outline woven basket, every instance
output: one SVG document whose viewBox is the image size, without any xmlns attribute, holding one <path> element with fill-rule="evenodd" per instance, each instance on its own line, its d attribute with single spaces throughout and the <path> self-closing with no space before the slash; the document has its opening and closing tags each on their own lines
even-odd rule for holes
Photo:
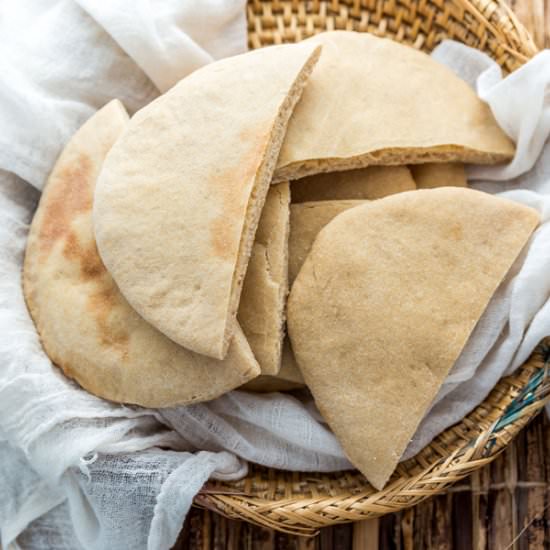
<svg viewBox="0 0 550 550">
<path fill-rule="evenodd" d="M 458 424 L 445 431 L 415 457 L 400 464 L 386 488 L 380 492 L 372 488 L 360 473 L 352 471 L 328 474 L 297 473 L 251 466 L 249 476 L 239 482 L 209 482 L 195 499 L 195 505 L 210 509 L 233 519 L 240 519 L 293 534 L 312 535 L 320 528 L 328 525 L 367 519 L 398 511 L 445 490 L 452 484 L 492 461 L 542 408 L 550 391 L 548 372 L 550 363 L 550 338 L 539 346 L 527 363 L 512 376 L 500 381 L 485 401 Z M 429 52 L 444 38 L 455 39 L 486 52 L 507 72 L 513 71 L 535 54 L 537 49 L 531 37 L 502 0 L 308 0 L 275 0 L 271 1 L 249 0 L 247 15 L 250 48 L 286 42 L 295 42 L 325 30 L 346 30 L 365 31 L 390 38 Z"/>
</svg>

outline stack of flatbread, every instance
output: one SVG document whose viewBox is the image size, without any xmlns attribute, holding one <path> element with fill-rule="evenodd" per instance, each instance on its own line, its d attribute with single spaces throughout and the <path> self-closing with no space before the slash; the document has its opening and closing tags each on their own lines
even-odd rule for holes
<svg viewBox="0 0 550 550">
<path fill-rule="evenodd" d="M 293 45 L 274 46 L 220 61 L 196 71 L 130 119 L 119 101 L 111 102 L 93 116 L 66 145 L 48 181 L 30 230 L 23 274 L 25 297 L 45 350 L 55 364 L 88 391 L 110 400 L 156 408 L 209 400 L 238 387 L 253 391 L 286 391 L 307 386 L 350 459 L 376 488 L 383 487 L 494 293 L 540 220 L 532 209 L 467 188 L 464 163 L 501 163 L 512 159 L 515 149 L 486 106 L 465 83 L 423 53 L 382 38 L 350 32 L 329 32 Z"/>
</svg>

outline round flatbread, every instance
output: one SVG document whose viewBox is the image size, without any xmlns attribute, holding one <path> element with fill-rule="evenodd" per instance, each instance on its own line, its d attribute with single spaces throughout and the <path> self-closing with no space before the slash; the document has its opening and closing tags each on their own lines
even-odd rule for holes
<svg viewBox="0 0 550 550">
<path fill-rule="evenodd" d="M 174 341 L 193 351 L 218 359 L 225 357 L 235 327 L 240 295 L 256 229 L 288 120 L 320 52 L 320 45 L 305 43 L 271 47 L 218 61 L 196 71 L 135 115 L 107 158 L 97 185 L 94 208 L 95 231 L 100 255 L 125 297 L 142 316 Z"/>
<path fill-rule="evenodd" d="M 296 360 L 322 414 L 329 424 L 352 462 L 378 490 L 384 486 L 495 291 L 539 222 L 539 213 L 528 207 L 471 189 L 442 188 L 402 193 L 350 209 L 334 218 L 319 234 L 292 287 L 288 304 L 288 329 Z"/>
<path fill-rule="evenodd" d="M 317 174 L 293 181 L 291 187 L 291 197 L 293 203 L 333 200 L 373 200 L 397 193 L 416 189 L 416 185 L 409 169 L 405 166 L 373 166 L 361 169 Z"/>
<path fill-rule="evenodd" d="M 150 407 L 163 407 L 212 399 L 257 376 L 260 371 L 242 331 L 238 329 L 225 359 L 220 361 L 193 353 L 176 344 L 140 317 L 126 301 L 100 259 L 94 239 L 92 221 L 92 200 L 97 177 L 105 157 L 115 141 L 127 126 L 128 117 L 119 101 L 112 101 L 89 119 L 67 144 L 51 173 L 30 229 L 24 265 L 23 280 L 25 297 L 43 346 L 50 359 L 67 375 L 93 394 L 118 402 L 129 403 Z"/>
<path fill-rule="evenodd" d="M 514 145 L 497 124 L 487 104 L 480 100 L 473 89 L 448 68 L 416 49 L 365 33 L 346 31 L 334 31 L 317 35 L 305 41 L 323 45 L 323 54 L 311 77 L 303 98 L 292 116 L 277 165 L 274 181 L 292 180 L 311 174 L 364 167 L 370 165 L 408 164 L 435 161 L 455 161 L 479 163 L 493 163 L 511 159 L 514 153 Z"/>
</svg>

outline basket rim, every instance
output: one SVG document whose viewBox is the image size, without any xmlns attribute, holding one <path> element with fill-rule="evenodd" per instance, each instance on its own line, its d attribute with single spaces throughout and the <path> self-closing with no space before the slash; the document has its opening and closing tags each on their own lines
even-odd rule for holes
<svg viewBox="0 0 550 550">
<path fill-rule="evenodd" d="M 381 36 L 388 36 L 418 49 L 431 50 L 444 38 L 451 38 L 463 42 L 485 51 L 508 73 L 518 68 L 539 51 L 532 37 L 505 0 L 427 0 L 395 0 L 388 2 L 381 0 L 248 0 L 247 9 L 249 47 L 254 49 L 265 45 L 299 41 L 319 32 L 339 29 L 365 31 Z M 425 10 L 426 16 L 420 17 L 421 7 Z"/>
<path fill-rule="evenodd" d="M 373 489 L 358 471 L 346 471 L 330 473 L 290 472 L 251 464 L 251 473 L 244 481 L 234 482 L 208 481 L 194 500 L 195 505 L 221 514 L 231 519 L 243 519 L 249 522 L 291 534 L 310 536 L 317 534 L 318 529 L 327 525 L 374 518 L 412 506 L 433 495 L 443 492 L 451 485 L 491 462 L 505 449 L 512 440 L 542 409 L 550 399 L 550 338 L 545 338 L 526 362 L 514 374 L 500 380 L 488 397 L 460 422 L 446 430 L 433 440 L 442 446 L 439 456 L 423 469 L 407 472 L 403 465 L 414 461 L 433 446 L 434 441 L 414 457 L 402 463 L 386 487 L 380 491 Z M 268 491 L 255 489 L 254 483 L 262 484 L 262 479 L 266 477 L 284 484 L 299 484 L 302 478 L 324 485 L 329 478 L 336 479 L 340 476 L 351 476 L 362 479 L 363 487 L 352 491 L 344 487 L 339 491 L 318 491 L 318 495 L 305 497 L 295 494 L 268 496 Z M 457 426 L 468 420 L 472 423 L 472 436 L 470 440 L 463 440 L 453 451 L 445 452 L 443 442 L 448 432 L 452 432 Z M 487 421 L 479 423 L 476 416 L 496 394 L 500 405 L 496 413 L 488 416 Z"/>
<path fill-rule="evenodd" d="M 374 491 L 363 477 L 363 488 L 358 483 L 352 491 L 345 481 L 362 475 L 355 471 L 318 474 L 283 471 L 251 464 L 249 476 L 237 482 L 208 482 L 195 498 L 193 505 L 214 511 L 232 519 L 238 519 L 291 534 L 313 536 L 324 526 L 372 518 L 404 509 L 445 490 L 451 485 L 494 460 L 512 440 L 539 412 L 550 398 L 550 337 L 543 340 L 527 361 L 511 376 L 501 379 L 485 400 L 461 421 L 447 429 L 414 457 L 401 464 L 387 486 L 381 491 Z M 430 50 L 443 38 L 448 37 L 465 42 L 490 54 L 506 73 L 518 68 L 539 51 L 533 39 L 504 0 L 449 0 L 443 3 L 437 0 L 397 0 L 389 3 L 379 0 L 247 0 L 249 47 L 297 41 L 319 32 L 338 28 L 364 30 L 401 41 L 419 49 Z M 418 23 L 414 17 L 407 18 L 406 9 L 419 16 L 420 6 L 425 6 L 427 15 Z M 316 489 L 308 496 L 300 495 L 300 487 L 309 481 Z M 416 460 L 421 466 L 415 474 L 402 465 Z M 341 480 L 340 490 L 324 490 L 333 479 Z M 478 415 L 488 421 L 480 425 Z"/>
</svg>

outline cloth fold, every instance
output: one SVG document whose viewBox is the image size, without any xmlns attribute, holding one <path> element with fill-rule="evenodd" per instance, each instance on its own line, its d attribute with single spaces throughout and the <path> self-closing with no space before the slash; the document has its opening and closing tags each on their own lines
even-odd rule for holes
<svg viewBox="0 0 550 550">
<path fill-rule="evenodd" d="M 84 0 L 6 0 L 0 7 L 0 119 L 3 130 L 0 140 L 0 415 L 0 485 L 3 490 L 0 512 L 1 545 L 6 548 L 133 548 L 164 549 L 173 544 L 196 492 L 209 477 L 231 480 L 246 474 L 246 460 L 289 470 L 332 471 L 351 467 L 334 435 L 330 432 L 307 393 L 257 395 L 236 391 L 211 402 L 157 411 L 108 403 L 85 392 L 55 369 L 43 351 L 21 294 L 20 274 L 29 222 L 47 176 L 65 142 L 87 117 L 109 100 L 118 96 L 132 113 L 201 64 L 242 51 L 246 47 L 245 0 L 209 0 L 200 4 L 178 0 L 113 0 L 105 5 Z M 406 453 L 411 455 L 478 404 L 501 376 L 521 364 L 542 337 L 550 334 L 549 232 L 550 156 L 548 136 L 550 60 L 542 53 L 508 79 L 500 80 L 500 69 L 486 55 L 449 41 L 437 48 L 433 55 L 478 88 L 507 132 L 518 141 L 517 155 L 509 167 L 473 167 L 469 171 L 478 188 L 531 205 L 541 211 L 544 221 L 491 303 Z M 517 94 L 522 98 L 522 109 L 517 109 Z"/>
<path fill-rule="evenodd" d="M 200 6 L 194 2 L 186 2 L 154 0 L 120 0 L 116 2 L 100 3 L 90 0 L 76 0 L 79 5 L 100 24 L 119 45 L 140 67 L 162 93 L 166 91 L 186 75 L 198 68 L 215 60 L 244 52 L 247 48 L 246 19 L 242 0 L 201 0 Z"/>
</svg>

